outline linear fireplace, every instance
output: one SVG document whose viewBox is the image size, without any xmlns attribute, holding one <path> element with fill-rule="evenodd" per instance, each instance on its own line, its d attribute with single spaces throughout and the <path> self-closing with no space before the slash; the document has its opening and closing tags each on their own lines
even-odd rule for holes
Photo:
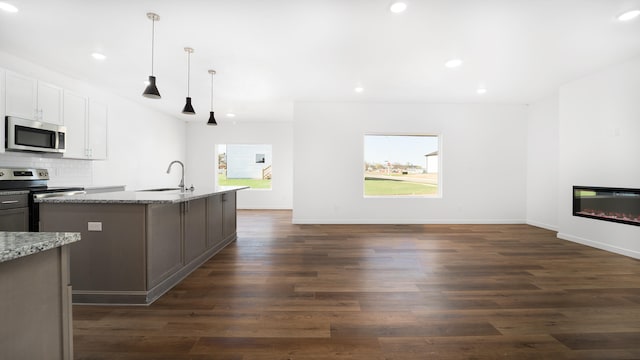
<svg viewBox="0 0 640 360">
<path fill-rule="evenodd" d="M 598 187 L 580 186 L 573 186 L 573 215 L 578 216 L 633 225 L 640 226 L 640 189 Z"/>
</svg>

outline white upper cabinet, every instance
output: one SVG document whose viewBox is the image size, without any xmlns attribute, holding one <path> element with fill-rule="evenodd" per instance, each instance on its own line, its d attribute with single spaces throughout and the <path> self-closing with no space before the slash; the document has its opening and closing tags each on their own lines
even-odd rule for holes
<svg viewBox="0 0 640 360">
<path fill-rule="evenodd" d="M 73 159 L 90 159 L 103 160 L 107 158 L 108 109 L 107 105 L 83 95 L 70 91 L 48 83 L 6 70 L 0 68 L 0 115 L 5 116 L 12 116 L 66 126 L 65 151 L 63 157 Z M 4 138 L 4 124 L 0 128 L 0 139 Z M 4 151 L 4 141 L 0 147 L 0 153 Z"/>
<path fill-rule="evenodd" d="M 65 158 L 79 158 L 83 159 L 88 157 L 86 142 L 86 129 L 88 104 L 88 100 L 86 97 L 64 90 L 64 125 L 66 128 L 66 147 L 64 155 Z"/>
<path fill-rule="evenodd" d="M 62 125 L 63 121 L 62 113 L 63 109 L 63 89 L 53 85 L 39 81 L 38 80 L 37 93 L 37 101 L 40 121 L 55 124 Z"/>
<path fill-rule="evenodd" d="M 89 104 L 88 131 L 88 147 L 90 156 L 92 159 L 101 160 L 107 159 L 107 133 L 108 111 L 107 105 L 97 101 L 90 99 Z"/>
<path fill-rule="evenodd" d="M 0 116 L 2 116 L 2 120 L 3 124 L 0 127 L 0 141 L 2 145 L 0 145 L 0 153 L 5 152 L 5 140 L 4 142 L 5 134 L 5 117 L 6 113 L 5 108 L 6 101 L 5 94 L 5 70 L 0 68 Z"/>
<path fill-rule="evenodd" d="M 14 116 L 27 119 L 35 120 L 37 116 L 37 80 L 7 71 L 5 77 L 6 116 Z"/>
<path fill-rule="evenodd" d="M 64 158 L 89 159 L 98 159 L 102 160 L 107 158 L 107 106 L 104 104 L 81 95 L 64 90 L 64 124 L 67 129 L 66 138 L 66 150 L 64 154 Z"/>
<path fill-rule="evenodd" d="M 5 106 L 6 115 L 56 124 L 62 124 L 62 112 L 63 92 L 62 88 L 15 73 L 6 70 L 5 79 Z"/>
</svg>

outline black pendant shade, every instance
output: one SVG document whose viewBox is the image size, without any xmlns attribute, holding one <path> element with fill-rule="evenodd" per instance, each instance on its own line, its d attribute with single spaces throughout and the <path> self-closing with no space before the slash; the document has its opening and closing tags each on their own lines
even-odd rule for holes
<svg viewBox="0 0 640 360">
<path fill-rule="evenodd" d="M 190 87 L 190 57 L 192 52 L 193 54 L 194 50 L 194 49 L 189 47 L 185 47 L 184 50 L 187 53 L 188 57 L 188 62 L 187 83 L 187 92 L 186 103 L 182 111 L 183 114 L 191 115 L 195 115 L 195 112 L 193 107 L 191 103 L 191 98 L 189 93 Z"/>
<path fill-rule="evenodd" d="M 207 123 L 207 125 L 213 126 L 217 126 L 217 123 L 214 116 L 214 112 L 212 111 L 210 111 L 210 115 L 209 119 Z"/>
<path fill-rule="evenodd" d="M 214 116 L 213 105 L 213 78 L 217 71 L 213 70 L 208 70 L 208 72 L 211 76 L 211 106 L 210 115 L 208 120 L 207 125 L 212 126 L 217 126 L 217 123 Z"/>
<path fill-rule="evenodd" d="M 182 111 L 183 114 L 194 115 L 195 113 L 194 109 L 191 103 L 191 97 L 186 97 L 186 103 Z"/>
<path fill-rule="evenodd" d="M 145 89 L 142 95 L 145 97 L 155 99 L 160 99 L 161 97 L 156 85 L 156 78 L 153 74 L 154 62 L 154 51 L 155 29 L 155 22 L 160 20 L 159 15 L 150 12 L 146 15 L 152 22 L 152 30 L 151 53 L 151 75 L 149 76 L 148 85 Z"/>
<path fill-rule="evenodd" d="M 150 98 L 158 99 L 162 97 L 161 96 L 157 88 L 156 83 L 156 77 L 154 76 L 149 76 L 149 84 L 144 91 L 142 95 L 145 97 Z"/>
</svg>

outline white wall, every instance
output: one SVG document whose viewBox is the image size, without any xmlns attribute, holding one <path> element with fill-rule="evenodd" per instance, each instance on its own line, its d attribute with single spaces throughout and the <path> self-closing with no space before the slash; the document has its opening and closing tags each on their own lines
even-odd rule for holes
<svg viewBox="0 0 640 360">
<path fill-rule="evenodd" d="M 93 184 L 92 166 L 90 161 L 81 161 L 69 159 L 63 159 L 58 156 L 51 154 L 35 154 L 16 152 L 9 152 L 5 153 L 0 153 L 0 167 L 5 168 L 25 168 L 48 169 L 51 180 L 47 183 L 51 186 L 80 186 Z"/>
<path fill-rule="evenodd" d="M 293 155 L 292 150 L 293 144 L 292 124 L 288 122 L 250 123 L 234 123 L 222 120 L 217 127 L 207 126 L 204 121 L 200 123 L 189 123 L 187 127 L 187 169 L 186 182 L 189 184 L 193 183 L 196 188 L 214 186 L 217 166 L 217 161 L 215 149 L 217 144 L 272 144 L 272 190 L 252 189 L 238 191 L 237 207 L 241 209 L 291 209 L 293 194 Z"/>
<path fill-rule="evenodd" d="M 631 61 L 614 66 L 563 86 L 560 90 L 559 105 L 560 154 L 559 161 L 559 237 L 630 256 L 640 259 L 640 227 L 572 216 L 572 185 L 640 188 L 640 161 L 638 157 L 640 153 L 640 121 L 640 57 Z"/>
<path fill-rule="evenodd" d="M 526 213 L 528 224 L 556 231 L 558 226 L 558 156 L 559 147 L 558 102 L 558 93 L 554 94 L 529 106 L 527 126 L 527 184 Z"/>
<path fill-rule="evenodd" d="M 341 103 L 301 102 L 294 105 L 294 188 L 293 223 L 525 223 L 526 134 L 527 107 L 517 105 Z M 441 134 L 441 149 L 439 156 L 442 168 L 442 198 L 363 198 L 363 136 L 367 133 Z"/>
<path fill-rule="evenodd" d="M 56 85 L 99 100 L 108 105 L 108 161 L 74 160 L 61 159 L 52 155 L 45 155 L 21 153 L 0 153 L 0 166 L 25 167 L 42 167 L 50 170 L 50 185 L 87 185 L 126 185 L 128 190 L 160 186 L 173 186 L 179 183 L 179 174 L 178 170 L 167 176 L 165 171 L 170 161 L 175 159 L 184 160 L 186 156 L 186 125 L 175 118 L 154 111 L 145 106 L 97 88 L 87 83 L 53 71 L 8 54 L 0 52 L 0 67 Z"/>
<path fill-rule="evenodd" d="M 186 161 L 186 124 L 182 121 L 149 109 L 136 103 L 113 96 L 107 98 L 106 102 L 109 106 L 109 129 L 108 146 L 109 156 L 107 161 L 93 161 L 93 176 L 95 185 L 114 184 L 127 184 L 127 190 L 135 190 L 159 187 L 175 187 L 179 184 L 181 172 L 179 168 L 174 166 L 170 174 L 165 173 L 169 164 L 173 160 Z"/>
</svg>

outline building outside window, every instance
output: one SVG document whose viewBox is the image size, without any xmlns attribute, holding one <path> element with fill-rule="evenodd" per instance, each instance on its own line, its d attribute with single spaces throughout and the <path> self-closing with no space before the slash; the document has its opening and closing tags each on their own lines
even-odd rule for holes
<svg viewBox="0 0 640 360">
<path fill-rule="evenodd" d="M 271 189 L 272 173 L 272 146 L 269 144 L 219 144 L 217 147 L 218 161 L 217 184 L 220 186 L 248 186 L 253 189 Z"/>
</svg>

